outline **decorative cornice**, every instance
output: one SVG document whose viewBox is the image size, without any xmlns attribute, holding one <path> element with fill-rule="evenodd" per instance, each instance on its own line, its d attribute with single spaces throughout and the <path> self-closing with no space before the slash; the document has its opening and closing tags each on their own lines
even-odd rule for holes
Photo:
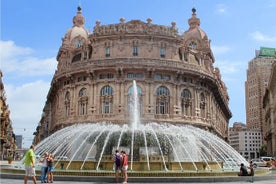
<svg viewBox="0 0 276 184">
<path fill-rule="evenodd" d="M 124 19 L 121 19 L 119 24 L 115 24 L 105 25 L 101 26 L 99 21 L 96 22 L 96 26 L 94 28 L 93 34 L 97 36 L 117 35 L 128 34 L 144 34 L 153 35 L 170 36 L 174 37 L 178 36 L 178 30 L 176 27 L 176 23 L 174 22 L 171 23 L 171 27 L 167 26 L 152 24 L 151 23 L 151 19 L 147 19 L 147 23 L 143 22 L 140 20 L 132 20 L 126 23 L 125 24 Z"/>
</svg>

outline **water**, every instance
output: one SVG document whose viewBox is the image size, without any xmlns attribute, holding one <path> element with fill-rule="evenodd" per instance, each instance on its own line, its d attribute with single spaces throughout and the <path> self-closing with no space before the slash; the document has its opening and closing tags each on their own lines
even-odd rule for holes
<svg viewBox="0 0 276 184">
<path fill-rule="evenodd" d="M 77 124 L 61 129 L 42 141 L 36 146 L 35 153 L 41 155 L 46 152 L 52 153 L 57 158 L 65 158 L 70 163 L 65 167 L 70 170 L 70 165 L 76 161 L 81 161 L 81 166 L 77 169 L 82 170 L 87 162 L 97 162 L 95 170 L 102 170 L 104 162 L 111 161 L 108 156 L 113 154 L 115 149 L 125 150 L 129 156 L 129 165 L 131 171 L 135 171 L 135 167 L 138 163 L 146 166 L 141 170 L 156 170 L 156 167 L 153 168 L 153 163 L 159 162 L 162 166 L 160 170 L 169 171 L 168 163 L 173 163 L 178 166 L 178 171 L 185 171 L 185 164 L 190 164 L 189 170 L 197 171 L 203 169 L 197 167 L 199 162 L 204 164 L 204 170 L 211 171 L 215 163 L 217 169 L 222 171 L 227 170 L 238 170 L 240 162 L 248 165 L 247 161 L 237 152 L 223 140 L 216 136 L 204 130 L 188 125 L 175 125 L 167 123 L 153 123 L 155 122 L 143 123 L 140 122 L 139 101 L 139 96 L 137 89 L 136 81 L 133 81 L 133 95 L 130 101 L 130 113 L 131 119 L 130 124 L 120 125 L 107 122 Z M 56 164 L 57 166 L 61 159 L 57 159 Z"/>
<path fill-rule="evenodd" d="M 130 114 L 132 118 L 132 122 L 131 125 L 134 130 L 135 130 L 139 127 L 140 123 L 140 111 L 139 106 L 140 108 L 139 97 L 137 87 L 136 81 L 134 79 L 133 84 L 133 91 L 131 100 L 131 104 L 130 105 L 132 108 L 131 114 Z"/>
</svg>

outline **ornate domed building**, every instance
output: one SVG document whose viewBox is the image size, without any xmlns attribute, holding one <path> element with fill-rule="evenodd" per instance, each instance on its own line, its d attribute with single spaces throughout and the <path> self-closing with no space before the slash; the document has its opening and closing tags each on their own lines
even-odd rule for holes
<svg viewBox="0 0 276 184">
<path fill-rule="evenodd" d="M 221 78 L 219 69 L 213 66 L 215 61 L 207 34 L 200 27 L 200 19 L 196 17 L 196 10 L 192 8 L 192 17 L 188 20 L 189 29 L 180 35 L 174 21 L 170 26 L 166 26 L 153 24 L 150 18 L 145 22 L 138 20 L 125 21 L 122 17 L 118 24 L 102 25 L 98 20 L 91 34 L 84 26 L 85 19 L 82 15 L 80 7 L 77 14 L 73 19 L 73 27 L 66 32 L 57 56 L 58 66 L 53 78 L 41 119 L 35 133 L 34 144 L 39 142 L 53 133 L 67 126 L 80 123 L 110 122 L 120 124 L 126 124 L 130 121 L 129 108 L 129 102 L 133 89 L 133 80 L 137 83 L 140 105 L 140 119 L 142 123 L 153 122 L 165 122 L 175 124 L 190 124 L 212 132 L 227 141 L 229 120 L 232 116 L 228 106 L 229 98 L 226 87 Z"/>
</svg>

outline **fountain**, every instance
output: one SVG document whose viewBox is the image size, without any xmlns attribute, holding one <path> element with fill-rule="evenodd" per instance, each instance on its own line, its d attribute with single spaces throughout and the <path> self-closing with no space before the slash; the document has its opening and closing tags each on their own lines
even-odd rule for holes
<svg viewBox="0 0 276 184">
<path fill-rule="evenodd" d="M 112 156 L 115 149 L 125 150 L 129 156 L 129 169 L 134 172 L 137 171 L 179 171 L 183 172 L 188 171 L 238 170 L 240 162 L 248 165 L 246 160 L 223 140 L 212 134 L 201 129 L 188 125 L 174 125 L 166 123 L 158 124 L 153 122 L 144 124 L 140 122 L 139 117 L 139 94 L 138 96 L 136 81 L 133 81 L 133 94 L 130 100 L 131 123 L 123 125 L 114 124 L 107 122 L 93 123 L 77 124 L 61 129 L 39 143 L 36 147 L 35 153 L 42 156 L 44 152 L 49 152 L 56 156 L 55 168 L 62 168 L 66 170 L 86 170 L 105 171 L 112 170 L 113 166 Z"/>
<path fill-rule="evenodd" d="M 169 178 L 209 176 L 236 176 L 241 162 L 248 166 L 248 162 L 236 151 L 223 140 L 213 134 L 202 129 L 197 128 L 190 125 L 175 125 L 167 123 L 155 123 L 153 122 L 141 123 L 139 119 L 139 96 L 137 89 L 136 82 L 133 81 L 132 96 L 130 99 L 129 110 L 131 114 L 131 119 L 130 124 L 119 125 L 109 122 L 89 123 L 77 124 L 66 127 L 56 132 L 42 141 L 36 146 L 35 151 L 36 155 L 42 155 L 46 152 L 51 153 L 55 156 L 55 176 L 81 176 L 114 177 L 113 164 L 113 155 L 116 149 L 123 150 L 129 155 L 129 176 L 137 178 L 142 177 L 143 179 L 152 177 L 165 178 Z M 22 166 L 15 166 L 15 168 L 1 168 L 1 172 L 23 173 L 24 171 Z M 260 170 L 254 173 L 268 173 L 268 170 Z M 40 171 L 39 165 L 37 171 L 38 175 Z"/>
</svg>

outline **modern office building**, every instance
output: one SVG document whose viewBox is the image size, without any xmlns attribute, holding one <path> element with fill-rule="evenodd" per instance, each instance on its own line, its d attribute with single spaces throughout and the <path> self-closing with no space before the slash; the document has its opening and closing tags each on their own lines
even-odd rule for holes
<svg viewBox="0 0 276 184">
<path fill-rule="evenodd" d="M 168 26 L 154 24 L 149 17 L 145 22 L 138 20 L 127 21 L 122 17 L 118 23 L 106 25 L 102 25 L 98 20 L 91 34 L 84 26 L 85 20 L 79 7 L 76 15 L 73 19 L 73 27 L 68 30 L 62 40 L 62 44 L 57 55 L 58 66 L 53 78 L 41 119 L 36 130 L 34 144 L 53 133 L 67 126 L 79 123 L 111 122 L 118 124 L 126 124 L 130 122 L 129 109 L 130 96 L 133 92 L 133 81 L 136 81 L 138 91 L 140 119 L 142 123 L 153 122 L 165 122 L 175 124 L 190 124 L 212 132 L 225 140 L 228 140 L 228 132 L 229 120 L 232 116 L 229 106 L 229 98 L 226 87 L 221 78 L 220 70 L 213 65 L 215 61 L 207 34 L 200 27 L 200 20 L 196 15 L 196 9 L 192 9 L 192 16 L 188 21 L 189 28 L 183 34 L 179 34 L 175 21 Z"/>
<path fill-rule="evenodd" d="M 274 52 L 274 48 L 269 48 L 261 47 L 260 50 L 256 50 L 255 54 L 256 54 L 255 58 L 251 60 L 248 64 L 247 75 L 247 79 L 245 83 L 246 110 L 246 123 L 248 130 L 252 130 L 261 131 L 263 136 L 266 129 L 265 116 L 265 111 L 263 108 L 263 96 L 265 95 L 265 91 L 268 86 L 272 65 L 274 61 L 274 56 L 271 54 Z"/>
</svg>

